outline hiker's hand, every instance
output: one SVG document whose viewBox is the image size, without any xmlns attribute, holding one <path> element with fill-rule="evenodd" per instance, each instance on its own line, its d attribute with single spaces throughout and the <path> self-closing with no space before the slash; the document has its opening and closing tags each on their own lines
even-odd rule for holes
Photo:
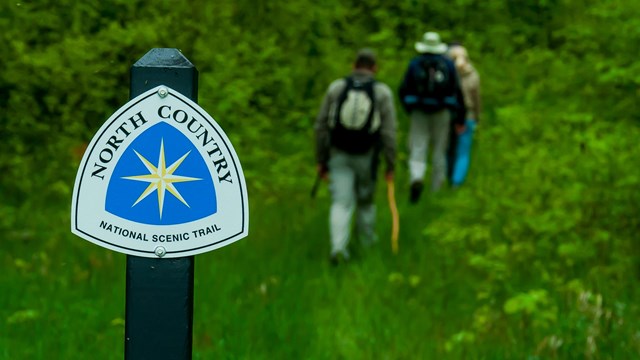
<svg viewBox="0 0 640 360">
<path fill-rule="evenodd" d="M 392 171 L 387 171 L 385 174 L 385 178 L 387 182 L 392 182 L 394 178 L 394 172 Z"/>
<path fill-rule="evenodd" d="M 462 124 L 457 124 L 455 125 L 456 133 L 459 135 L 463 133 L 466 130 L 466 126 Z"/>
<path fill-rule="evenodd" d="M 317 172 L 319 177 L 324 180 L 328 180 L 328 169 L 326 165 L 322 164 L 317 164 Z"/>
</svg>

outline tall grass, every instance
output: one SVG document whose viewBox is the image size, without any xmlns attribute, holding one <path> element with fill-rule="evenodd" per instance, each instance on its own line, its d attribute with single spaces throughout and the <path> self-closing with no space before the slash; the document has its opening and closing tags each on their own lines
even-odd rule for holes
<svg viewBox="0 0 640 360">
<path fill-rule="evenodd" d="M 380 242 L 373 247 L 364 249 L 355 239 L 351 242 L 353 260 L 335 268 L 328 263 L 329 246 L 327 217 L 329 200 L 326 189 L 321 189 L 318 199 L 310 199 L 306 187 L 291 191 L 285 200 L 267 204 L 259 194 L 251 194 L 251 236 L 228 247 L 196 257 L 194 336 L 194 359 L 227 358 L 271 359 L 276 358 L 390 358 L 414 358 L 443 353 L 445 340 L 462 324 L 460 314 L 469 295 L 459 272 L 439 258 L 437 247 L 422 235 L 423 227 L 438 215 L 429 210 L 439 206 L 429 199 L 414 207 L 408 207 L 405 188 L 399 187 L 401 219 L 400 255 L 392 256 L 389 242 L 390 222 L 383 184 L 379 184 L 378 205 Z M 123 355 L 125 257 L 69 235 L 67 210 L 64 204 L 29 216 L 29 230 L 12 230 L 2 258 L 0 317 L 3 330 L 0 334 L 0 359 L 118 359 Z"/>
</svg>

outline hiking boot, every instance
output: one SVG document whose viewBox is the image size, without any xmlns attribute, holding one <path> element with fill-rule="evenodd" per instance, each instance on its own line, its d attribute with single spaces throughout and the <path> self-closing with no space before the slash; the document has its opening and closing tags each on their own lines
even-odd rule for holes
<svg viewBox="0 0 640 360">
<path fill-rule="evenodd" d="M 332 254 L 330 257 L 329 261 L 331 265 L 331 266 L 336 267 L 339 265 L 339 259 L 337 254 Z"/>
<path fill-rule="evenodd" d="M 349 255 L 347 253 L 343 253 L 339 252 L 340 253 L 334 253 L 330 255 L 329 261 L 332 266 L 335 267 L 342 263 L 346 263 L 349 259 Z"/>
<path fill-rule="evenodd" d="M 410 203 L 414 204 L 418 202 L 419 199 L 423 189 L 423 183 L 420 181 L 416 181 L 411 184 L 410 191 Z"/>
</svg>

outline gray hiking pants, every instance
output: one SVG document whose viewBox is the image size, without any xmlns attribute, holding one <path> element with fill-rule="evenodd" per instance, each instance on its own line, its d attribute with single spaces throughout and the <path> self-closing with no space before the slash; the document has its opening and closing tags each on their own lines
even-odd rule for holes
<svg viewBox="0 0 640 360">
<path fill-rule="evenodd" d="M 427 156 L 430 140 L 432 143 L 432 168 L 431 190 L 435 191 L 439 190 L 446 178 L 447 169 L 446 154 L 449 140 L 450 124 L 450 112 L 447 110 L 442 110 L 438 112 L 428 114 L 421 111 L 413 111 L 411 114 L 411 124 L 409 136 L 409 161 L 410 179 L 412 183 L 418 181 L 422 182 L 427 169 Z"/>
<path fill-rule="evenodd" d="M 374 226 L 376 211 L 373 199 L 375 184 L 375 180 L 372 175 L 373 149 L 364 155 L 353 155 L 332 148 L 328 165 L 329 169 L 330 189 L 332 196 L 332 202 L 330 213 L 331 254 L 342 253 L 347 259 L 349 255 L 347 249 L 349 240 L 351 220 L 355 210 L 357 214 L 357 228 L 360 239 L 364 245 L 368 245 L 376 241 Z"/>
</svg>

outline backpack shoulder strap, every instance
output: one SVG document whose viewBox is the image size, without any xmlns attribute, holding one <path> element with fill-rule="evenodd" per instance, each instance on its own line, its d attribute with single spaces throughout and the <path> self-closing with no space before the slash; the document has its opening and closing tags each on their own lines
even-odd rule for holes
<svg viewBox="0 0 640 360">
<path fill-rule="evenodd" d="M 344 78 L 345 82 L 345 86 L 338 96 L 336 103 L 338 108 L 339 109 L 347 98 L 349 90 L 353 87 L 353 80 L 351 76 L 348 76 Z M 336 113 L 337 117 L 338 113 Z"/>
<path fill-rule="evenodd" d="M 375 91 L 374 91 L 376 80 L 373 78 L 369 79 L 365 81 L 360 83 L 358 87 L 364 91 L 367 95 L 371 101 L 371 113 L 372 115 L 375 108 Z M 352 82 L 356 82 L 353 80 L 352 78 Z M 354 85 L 351 86 L 354 87 Z"/>
<path fill-rule="evenodd" d="M 367 123 L 367 127 L 371 127 L 374 114 L 376 110 L 376 103 L 374 87 L 375 87 L 375 79 L 371 79 L 366 81 L 363 85 L 363 89 L 367 94 L 371 102 L 371 107 L 370 111 L 368 115 Z"/>
<path fill-rule="evenodd" d="M 374 90 L 376 81 L 374 80 L 376 79 L 372 79 L 370 80 L 369 80 L 365 83 L 364 88 L 367 93 L 372 101 L 372 104 L 375 104 L 375 94 Z"/>
</svg>

